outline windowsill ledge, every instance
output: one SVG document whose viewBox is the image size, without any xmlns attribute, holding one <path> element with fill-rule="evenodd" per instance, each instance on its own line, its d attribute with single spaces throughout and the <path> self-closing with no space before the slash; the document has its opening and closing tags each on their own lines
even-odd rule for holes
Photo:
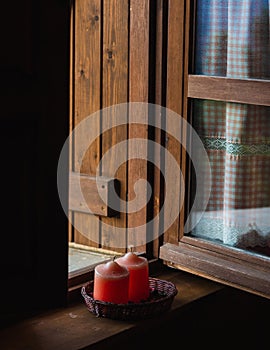
<svg viewBox="0 0 270 350">
<path fill-rule="evenodd" d="M 127 340 L 129 350 L 132 345 L 132 336 L 139 337 L 141 333 L 149 331 L 161 327 L 180 315 L 182 310 L 193 302 L 218 291 L 225 287 L 220 284 L 182 271 L 165 268 L 159 278 L 171 281 L 176 285 L 178 292 L 169 311 L 159 317 L 152 318 L 137 322 L 129 322 L 119 321 L 96 317 L 88 311 L 83 301 L 78 302 L 63 309 L 58 310 L 26 320 L 18 324 L 0 331 L 0 343 L 2 349 L 36 349 L 49 350 L 56 349 L 60 350 L 89 349 L 105 348 L 109 340 L 109 349 L 114 345 L 117 346 Z"/>
</svg>

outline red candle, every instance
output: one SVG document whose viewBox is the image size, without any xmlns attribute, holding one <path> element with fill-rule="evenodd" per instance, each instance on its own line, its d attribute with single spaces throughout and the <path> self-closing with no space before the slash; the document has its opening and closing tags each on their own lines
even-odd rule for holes
<svg viewBox="0 0 270 350">
<path fill-rule="evenodd" d="M 94 276 L 93 297 L 97 300 L 119 304 L 124 304 L 128 302 L 129 275 L 129 272 L 127 268 L 119 265 L 116 261 L 109 261 L 109 262 L 95 266 Z"/>
<path fill-rule="evenodd" d="M 128 297 L 129 301 L 136 302 L 140 302 L 147 299 L 149 296 L 149 267 L 147 259 L 143 257 L 141 257 L 136 254 L 132 252 L 128 252 L 122 257 L 115 260 L 120 265 L 127 268 L 129 271 L 129 293 Z"/>
</svg>

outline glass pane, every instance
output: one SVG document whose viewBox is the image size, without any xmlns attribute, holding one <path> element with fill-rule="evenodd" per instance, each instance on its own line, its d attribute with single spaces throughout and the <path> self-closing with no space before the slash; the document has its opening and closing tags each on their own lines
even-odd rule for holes
<svg viewBox="0 0 270 350">
<path fill-rule="evenodd" d="M 194 176 L 195 181 L 191 183 L 194 195 L 199 197 L 199 202 L 203 203 L 207 199 L 206 209 L 202 211 L 203 206 L 197 208 L 192 214 L 191 218 L 193 225 L 198 222 L 192 231 L 192 235 L 209 239 L 220 243 L 270 255 L 270 107 L 259 106 L 203 100 L 193 100 L 193 127 L 199 135 L 207 154 L 211 171 L 210 175 L 204 176 L 207 164 L 204 158 L 200 157 L 196 159 L 197 169 L 201 169 L 200 176 Z M 212 188 L 208 199 L 208 188 Z"/>
<path fill-rule="evenodd" d="M 207 100 L 193 100 L 193 127 L 199 135 L 208 156 L 208 160 L 198 156 L 196 160 L 201 170 L 197 177 L 198 167 L 194 173 L 192 184 L 193 197 L 201 203 L 191 210 L 192 229 L 191 234 L 198 237 L 203 237 L 227 245 L 262 253 L 270 256 L 270 107 L 211 101 Z M 197 0 L 194 72 L 196 74 L 244 79 L 248 78 L 259 79 L 270 79 L 270 59 L 269 24 L 270 2 L 266 0 L 255 1 L 251 0 Z M 208 162 L 211 175 L 206 171 Z M 195 154 L 200 152 L 194 148 Z"/>
<path fill-rule="evenodd" d="M 219 76 L 226 76 L 232 78 L 243 78 L 266 79 L 270 78 L 270 63 L 269 22 L 270 2 L 267 0 L 206 0 L 197 0 L 197 9 L 195 53 L 195 74 Z"/>
</svg>

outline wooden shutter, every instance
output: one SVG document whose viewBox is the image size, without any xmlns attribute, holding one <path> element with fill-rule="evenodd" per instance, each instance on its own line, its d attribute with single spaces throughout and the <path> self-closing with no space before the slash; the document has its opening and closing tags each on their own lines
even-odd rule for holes
<svg viewBox="0 0 270 350">
<path fill-rule="evenodd" d="M 76 229 L 71 228 L 69 236 L 70 241 L 94 247 L 99 247 L 124 252 L 125 248 L 117 248 L 129 245 L 130 237 L 119 237 L 113 227 L 127 228 L 146 223 L 148 214 L 147 207 L 136 213 L 129 214 L 112 212 L 109 207 L 104 206 L 98 195 L 95 180 L 97 168 L 98 174 L 96 181 L 103 184 L 106 188 L 108 199 L 115 183 L 117 183 L 120 197 L 124 201 L 133 198 L 133 185 L 138 178 L 148 179 L 147 165 L 139 166 L 140 160 L 128 161 L 128 155 L 135 151 L 131 148 L 127 148 L 125 156 L 126 161 L 115 172 L 114 163 L 118 156 L 116 151 L 111 151 L 110 164 L 106 164 L 106 170 L 99 164 L 100 160 L 105 153 L 119 142 L 136 137 L 148 138 L 148 129 L 146 125 L 123 125 L 112 128 L 103 133 L 101 132 L 104 121 L 101 112 L 104 108 L 123 103 L 132 102 L 148 102 L 149 88 L 149 42 L 150 2 L 133 0 L 74 0 L 72 24 L 71 105 L 71 131 L 88 116 L 94 113 L 100 113 L 100 118 L 93 126 L 99 136 L 91 146 L 80 165 L 81 149 L 77 139 L 72 140 L 71 156 L 70 191 L 70 215 L 75 225 Z M 88 203 L 94 214 L 87 214 L 80 204 L 72 185 L 74 177 L 81 176 L 88 194 Z M 146 245 L 133 237 L 132 242 L 137 246 L 137 250 L 146 251 Z M 110 234 L 104 229 L 104 225 L 111 225 Z M 112 110 L 111 121 L 115 120 L 116 116 Z M 99 216 L 99 222 L 93 216 Z M 84 235 L 87 230 L 89 236 Z"/>
</svg>

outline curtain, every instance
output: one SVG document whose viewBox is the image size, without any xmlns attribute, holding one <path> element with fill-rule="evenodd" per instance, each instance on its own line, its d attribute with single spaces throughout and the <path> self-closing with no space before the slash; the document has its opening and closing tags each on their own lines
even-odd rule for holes
<svg viewBox="0 0 270 350">
<path fill-rule="evenodd" d="M 201 138 L 207 151 L 211 167 L 212 179 L 212 186 L 211 193 L 207 208 L 201 219 L 192 232 L 193 235 L 216 240 L 229 245 L 247 249 L 254 247 L 270 247 L 270 107 L 205 100 L 195 100 L 194 105 L 193 121 L 195 129 Z M 197 0 L 197 7 L 195 57 L 195 74 L 235 78 L 270 79 L 270 63 L 269 22 L 270 6 L 268 0 Z M 196 179 L 201 187 L 206 179 Z"/>
</svg>

